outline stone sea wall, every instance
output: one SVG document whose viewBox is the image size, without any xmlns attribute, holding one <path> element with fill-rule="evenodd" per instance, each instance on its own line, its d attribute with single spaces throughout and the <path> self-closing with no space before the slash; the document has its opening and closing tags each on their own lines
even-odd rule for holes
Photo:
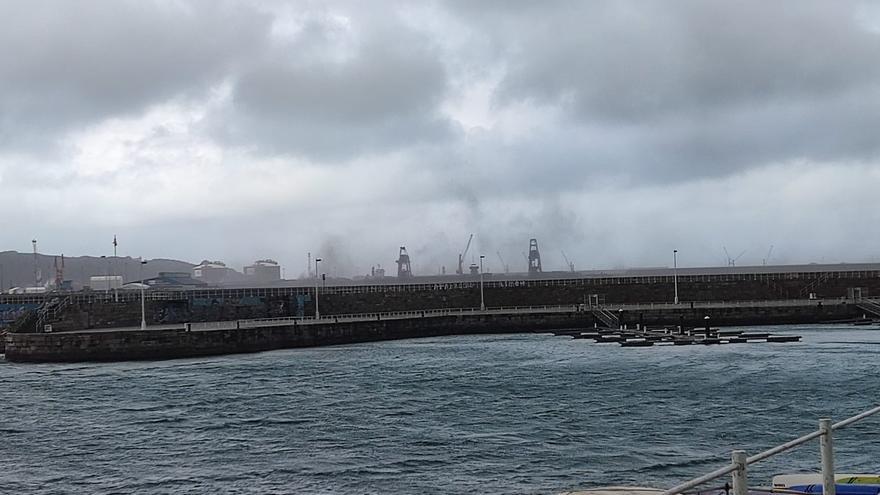
<svg viewBox="0 0 880 495">
<path fill-rule="evenodd" d="M 31 362 L 80 361 L 103 361 L 175 358 L 262 351 L 289 348 L 333 345 L 396 339 L 468 334 L 532 332 L 566 328 L 592 328 L 596 322 L 590 311 L 566 312 L 517 314 L 483 314 L 415 317 L 404 319 L 382 319 L 345 322 L 336 322 L 206 331 L 188 331 L 183 329 L 137 330 L 116 330 L 42 333 L 10 333 L 6 335 L 6 358 L 11 361 Z M 812 305 L 769 307 L 751 307 L 747 306 L 702 308 L 663 308 L 625 311 L 619 314 L 622 324 L 632 327 L 638 325 L 671 325 L 702 326 L 708 314 L 712 326 L 799 323 L 811 323 L 857 318 L 862 314 L 855 306 L 849 304 Z"/>
<path fill-rule="evenodd" d="M 187 331 L 183 329 L 99 331 L 87 332 L 8 334 L 6 341 L 6 360 L 24 362 L 91 361 L 161 359 L 262 351 L 276 349 L 344 344 L 384 340 L 465 334 L 526 332 L 568 327 L 572 325 L 586 326 L 593 324 L 591 315 L 583 312 L 535 315 L 466 315 L 350 322 L 310 324 L 207 331 Z"/>
</svg>

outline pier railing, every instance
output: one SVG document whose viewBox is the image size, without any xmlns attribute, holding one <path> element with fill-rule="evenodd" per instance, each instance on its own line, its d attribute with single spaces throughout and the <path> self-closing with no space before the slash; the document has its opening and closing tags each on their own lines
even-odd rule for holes
<svg viewBox="0 0 880 495">
<path fill-rule="evenodd" d="M 333 323 L 372 320 L 469 315 L 489 315 L 572 312 L 590 312 L 592 308 L 583 304 L 561 305 L 509 306 L 490 307 L 484 310 L 477 307 L 448 308 L 387 312 L 332 314 L 322 314 L 319 319 L 312 316 L 297 316 L 191 323 L 188 328 L 195 330 L 217 330 L 279 326 L 295 324 Z M 707 302 L 693 303 L 693 309 L 714 309 L 736 307 L 772 307 L 811 306 L 820 303 L 831 305 L 844 303 L 838 300 L 827 301 L 803 299 L 799 300 Z M 648 303 L 646 304 L 605 304 L 600 308 L 617 319 L 620 311 L 628 311 L 689 308 L 691 303 Z"/>
<path fill-rule="evenodd" d="M 527 306 L 488 308 L 484 310 L 477 308 L 451 308 L 387 312 L 340 314 L 323 315 L 318 318 L 307 316 L 267 318 L 248 319 L 227 321 L 189 323 L 190 330 L 208 330 L 248 328 L 289 325 L 293 323 L 300 324 L 329 323 L 359 321 L 413 318 L 487 314 L 485 315 L 548 312 L 572 312 L 581 310 L 578 305 L 557 305 L 555 306 Z"/>
<path fill-rule="evenodd" d="M 748 488 L 747 467 L 750 465 L 819 438 L 821 456 L 823 495 L 835 495 L 835 479 L 833 449 L 833 431 L 837 430 L 880 412 L 879 406 L 839 422 L 832 424 L 830 419 L 824 418 L 819 420 L 819 429 L 810 433 L 752 456 L 747 456 L 744 450 L 734 450 L 731 454 L 731 464 L 666 490 L 662 495 L 677 495 L 708 482 L 718 479 L 730 474 L 732 479 L 732 495 L 748 495 Z"/>
</svg>

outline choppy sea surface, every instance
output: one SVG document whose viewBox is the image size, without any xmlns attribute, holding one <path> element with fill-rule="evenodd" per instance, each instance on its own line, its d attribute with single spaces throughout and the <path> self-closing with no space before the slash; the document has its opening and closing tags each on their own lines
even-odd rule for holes
<svg viewBox="0 0 880 495">
<path fill-rule="evenodd" d="M 880 403 L 880 328 L 841 326 L 772 327 L 772 332 L 803 334 L 803 343 L 631 348 L 539 334 L 433 338 L 182 360 L 96 364 L 29 365 L 0 362 L 0 493 L 313 493 L 318 494 L 549 493 L 604 484 L 633 484 L 666 487 L 723 466 L 734 447 L 754 453 L 815 429 L 821 416 L 843 419 Z M 839 472 L 877 472 L 880 467 L 880 416 L 836 433 L 836 464 Z M 774 473 L 818 470 L 818 444 L 811 444 L 752 467 L 750 481 L 764 485 Z"/>
</svg>

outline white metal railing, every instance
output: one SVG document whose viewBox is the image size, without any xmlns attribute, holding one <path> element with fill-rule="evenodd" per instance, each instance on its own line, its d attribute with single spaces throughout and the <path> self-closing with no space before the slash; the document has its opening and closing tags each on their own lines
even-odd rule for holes
<svg viewBox="0 0 880 495">
<path fill-rule="evenodd" d="M 748 495 L 747 466 L 801 445 L 818 437 L 820 441 L 822 472 L 823 495 L 835 495 L 835 482 L 833 452 L 833 431 L 847 426 L 860 420 L 880 412 L 880 405 L 840 422 L 832 424 L 830 419 L 819 419 L 819 429 L 810 433 L 747 458 L 745 451 L 741 450 L 734 450 L 731 454 L 732 464 L 673 487 L 663 492 L 662 495 L 675 495 L 731 473 L 732 481 L 733 495 Z"/>
</svg>

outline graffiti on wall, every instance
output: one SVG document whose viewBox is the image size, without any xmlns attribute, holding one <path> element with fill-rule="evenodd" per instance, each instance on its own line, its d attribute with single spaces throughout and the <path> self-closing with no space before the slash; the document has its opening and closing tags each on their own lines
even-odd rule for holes
<svg viewBox="0 0 880 495">
<path fill-rule="evenodd" d="M 11 323 L 29 311 L 36 309 L 41 305 L 37 304 L 9 304 L 5 303 L 0 305 L 0 325 L 5 325 Z"/>
</svg>

